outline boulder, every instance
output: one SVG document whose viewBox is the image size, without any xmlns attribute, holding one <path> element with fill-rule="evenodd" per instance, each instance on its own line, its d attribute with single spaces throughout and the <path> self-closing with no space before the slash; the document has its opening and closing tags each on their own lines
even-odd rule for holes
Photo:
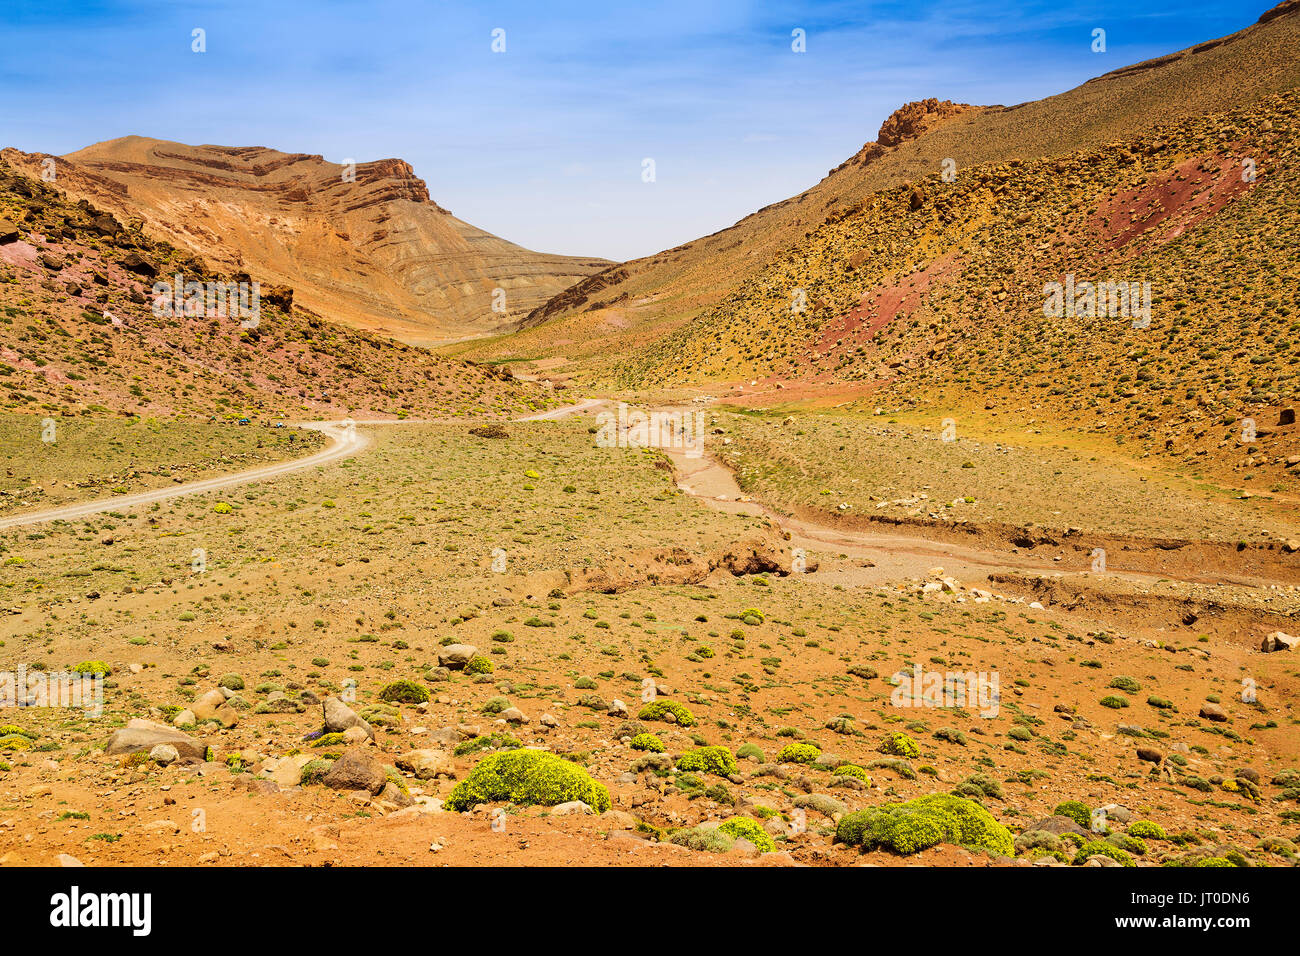
<svg viewBox="0 0 1300 956">
<path fill-rule="evenodd" d="M 122 269 L 146 277 L 152 278 L 158 274 L 158 270 L 156 266 L 144 258 L 137 252 L 129 252 L 121 261 Z"/>
<path fill-rule="evenodd" d="M 149 758 L 156 763 L 165 766 L 175 762 L 179 759 L 179 753 L 176 747 L 169 743 L 161 743 L 154 746 L 149 752 Z"/>
<path fill-rule="evenodd" d="M 128 726 L 113 733 L 107 742 L 106 753 L 110 755 L 124 755 L 143 751 L 147 753 L 160 744 L 168 744 L 174 747 L 180 760 L 185 762 L 204 761 L 207 748 L 205 744 L 174 729 L 139 721 L 150 726 Z"/>
<path fill-rule="evenodd" d="M 575 800 L 559 804 L 553 807 L 550 811 L 552 815 L 562 816 L 569 815 L 587 815 L 595 812 L 589 805 L 584 802 Z"/>
<path fill-rule="evenodd" d="M 439 649 L 439 665 L 452 670 L 462 670 L 477 652 L 476 646 L 465 644 L 452 644 Z"/>
<path fill-rule="evenodd" d="M 313 759 L 313 754 L 301 753 L 266 760 L 258 777 L 274 782 L 280 787 L 286 787 L 297 786 L 300 782 L 303 767 Z"/>
<path fill-rule="evenodd" d="M 1204 719 L 1215 722 L 1224 722 L 1228 720 L 1228 716 L 1225 710 L 1219 705 L 1211 702 L 1206 702 L 1200 709 L 1199 716 Z"/>
<path fill-rule="evenodd" d="M 227 699 L 220 689 L 212 689 L 201 695 L 192 702 L 189 709 L 198 721 L 215 719 L 220 720 L 218 712 L 226 703 Z"/>
<path fill-rule="evenodd" d="M 321 780 L 324 785 L 332 789 L 348 791 L 365 791 L 372 795 L 377 794 L 383 789 L 388 780 L 382 767 L 364 751 L 357 748 L 346 750 L 341 758 L 337 760 Z"/>
<path fill-rule="evenodd" d="M 417 779 L 424 780 L 434 779 L 438 776 L 454 777 L 450 754 L 445 751 L 433 749 L 417 749 L 398 757 L 395 762 L 398 768 L 414 774 Z"/>
<path fill-rule="evenodd" d="M 322 703 L 325 733 L 343 733 L 353 727 L 361 727 L 369 737 L 373 738 L 374 732 L 370 724 L 335 697 L 326 697 Z"/>
<path fill-rule="evenodd" d="M 349 728 L 343 732 L 342 737 L 344 743 L 349 746 L 364 745 L 369 743 L 373 743 L 373 731 L 369 731 L 361 726 L 357 725 Z"/>
<path fill-rule="evenodd" d="M 17 241 L 22 237 L 22 231 L 13 223 L 6 219 L 0 218 L 0 245 L 7 244 Z"/>
<path fill-rule="evenodd" d="M 1076 821 L 1069 817 L 1058 815 L 1045 818 L 1027 827 L 1026 831 L 1042 831 L 1059 836 L 1064 833 L 1072 833 L 1082 836 L 1089 836 L 1088 831 L 1078 825 Z"/>
<path fill-rule="evenodd" d="M 1132 818 L 1132 811 L 1125 806 L 1113 803 L 1108 803 L 1099 808 L 1104 811 L 1108 820 L 1121 824 L 1127 824 Z"/>
<path fill-rule="evenodd" d="M 1266 636 L 1262 641 L 1261 650 L 1266 653 L 1295 650 L 1297 643 L 1300 639 L 1286 634 L 1280 631 L 1275 631 Z"/>
</svg>

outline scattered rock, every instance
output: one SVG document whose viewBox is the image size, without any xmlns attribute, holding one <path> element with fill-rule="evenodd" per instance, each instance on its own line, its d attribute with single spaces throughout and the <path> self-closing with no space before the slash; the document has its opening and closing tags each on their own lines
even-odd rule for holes
<svg viewBox="0 0 1300 956">
<path fill-rule="evenodd" d="M 327 787 L 338 790 L 351 791 L 363 790 L 372 795 L 377 794 L 383 789 L 388 780 L 381 766 L 364 751 L 358 748 L 346 750 L 343 755 L 322 778 L 321 782 Z"/>
<path fill-rule="evenodd" d="M 477 646 L 465 644 L 451 644 L 439 649 L 439 665 L 452 670 L 461 670 L 477 653 Z"/>
</svg>

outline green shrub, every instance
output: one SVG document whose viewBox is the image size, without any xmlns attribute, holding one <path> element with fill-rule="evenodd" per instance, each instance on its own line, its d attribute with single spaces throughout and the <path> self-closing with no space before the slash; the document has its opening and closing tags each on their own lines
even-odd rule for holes
<svg viewBox="0 0 1300 956">
<path fill-rule="evenodd" d="M 666 749 L 658 736 L 650 733 L 642 733 L 634 736 L 629 743 L 632 749 L 652 752 L 655 753 L 663 753 Z"/>
<path fill-rule="evenodd" d="M 1078 851 L 1074 859 L 1074 865 L 1083 865 L 1090 856 L 1099 855 L 1109 857 L 1127 867 L 1132 867 L 1136 865 L 1132 860 L 1128 853 L 1103 840 L 1092 840 L 1085 843 Z"/>
<path fill-rule="evenodd" d="M 697 851 L 720 853 L 725 853 L 730 849 L 734 841 L 732 837 L 718 828 L 703 829 L 698 827 L 676 831 L 669 839 L 670 843 Z"/>
<path fill-rule="evenodd" d="M 717 829 L 734 838 L 747 840 L 755 845 L 761 853 L 773 852 L 776 848 L 775 843 L 772 838 L 756 820 L 746 816 L 733 816 L 724 821 Z"/>
<path fill-rule="evenodd" d="M 1126 830 L 1129 835 L 1139 838 L 1165 840 L 1169 838 L 1161 826 L 1153 822 L 1144 820 L 1139 820 L 1131 823 Z"/>
<path fill-rule="evenodd" d="M 300 774 L 300 784 L 305 785 L 316 783 L 328 772 L 332 765 L 333 761 L 322 759 L 314 759 L 302 767 Z"/>
<path fill-rule="evenodd" d="M 705 746 L 682 754 L 677 761 L 678 769 L 685 772 L 705 772 L 725 777 L 738 773 L 737 759 L 728 748 L 720 746 Z"/>
<path fill-rule="evenodd" d="M 834 769 L 833 775 L 854 777 L 865 782 L 869 785 L 871 784 L 871 779 L 866 770 L 856 765 L 850 764 L 842 764 Z"/>
<path fill-rule="evenodd" d="M 1116 676 L 1109 682 L 1108 687 L 1124 691 L 1128 693 L 1137 693 L 1141 690 L 1139 682 L 1132 678 L 1127 676 Z"/>
<path fill-rule="evenodd" d="M 765 762 L 765 756 L 762 750 L 756 745 L 752 743 L 745 743 L 738 748 L 736 752 L 737 757 L 741 759 L 749 759 L 761 764 Z"/>
<path fill-rule="evenodd" d="M 684 727 L 694 726 L 695 720 L 693 715 L 686 707 L 674 701 L 661 699 L 646 704 L 637 715 L 639 720 L 667 720 L 667 715 L 671 715 L 677 724 Z"/>
<path fill-rule="evenodd" d="M 793 743 L 785 746 L 777 755 L 776 759 L 777 763 L 795 763 L 810 764 L 816 761 L 821 754 L 821 750 L 814 745 L 806 743 Z"/>
<path fill-rule="evenodd" d="M 78 663 L 71 668 L 72 672 L 82 674 L 105 677 L 111 675 L 111 668 L 105 662 L 98 660 L 89 660 Z"/>
<path fill-rule="evenodd" d="M 221 677 L 218 682 L 218 686 L 235 691 L 239 691 L 245 689 L 245 683 L 242 677 L 237 674 L 230 673 Z"/>
<path fill-rule="evenodd" d="M 1012 837 L 1008 829 L 997 822 L 985 808 L 976 802 L 946 794 L 934 794 L 907 801 L 859 811 L 844 816 L 837 827 L 836 841 L 865 849 L 886 848 L 900 854 L 912 854 L 941 843 L 950 843 L 1011 857 L 1014 853 Z"/>
<path fill-rule="evenodd" d="M 1086 830 L 1091 828 L 1091 809 L 1086 805 L 1077 801 L 1066 801 L 1059 804 L 1053 811 L 1054 815 L 1067 817 Z"/>
<path fill-rule="evenodd" d="M 1121 695 L 1108 695 L 1102 698 L 1099 702 L 1102 706 L 1112 709 L 1120 709 L 1129 707 L 1129 701 Z"/>
<path fill-rule="evenodd" d="M 391 703 L 417 704 L 427 702 L 430 698 L 429 691 L 423 686 L 413 681 L 406 679 L 400 679 L 389 683 L 382 688 L 379 694 L 379 700 Z"/>
<path fill-rule="evenodd" d="M 919 757 L 919 749 L 915 741 L 906 734 L 899 732 L 893 732 L 884 738 L 878 748 L 880 752 L 898 757 L 913 758 Z"/>
<path fill-rule="evenodd" d="M 464 673 L 472 675 L 492 673 L 494 670 L 493 662 L 487 657 L 483 655 L 475 655 L 465 664 Z"/>
<path fill-rule="evenodd" d="M 463 811 L 485 802 L 509 801 L 518 804 L 554 805 L 576 800 L 584 802 L 599 814 L 610 808 L 610 797 L 607 788 L 593 780 L 585 770 L 573 763 L 548 752 L 529 750 L 512 750 L 484 757 L 466 778 L 455 787 L 444 803 L 448 810 Z"/>
</svg>

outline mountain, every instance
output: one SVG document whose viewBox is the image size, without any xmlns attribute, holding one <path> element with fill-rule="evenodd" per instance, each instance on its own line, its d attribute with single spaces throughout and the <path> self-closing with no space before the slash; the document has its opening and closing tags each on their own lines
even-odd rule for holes
<svg viewBox="0 0 1300 956">
<path fill-rule="evenodd" d="M 520 333 L 458 346 L 454 354 L 484 358 L 548 357 L 576 376 L 606 382 L 609 356 L 628 356 L 632 370 L 654 345 L 678 330 L 686 340 L 696 334 L 688 330 L 779 258 L 795 255 L 814 231 L 853 212 L 877 196 L 900 186 L 939 181 L 947 159 L 958 174 L 998 164 L 1047 160 L 1142 136 L 1161 125 L 1247 106 L 1300 85 L 1300 5 L 1290 0 L 1264 14 L 1258 23 L 1228 37 L 1104 74 L 1066 93 L 1014 106 L 967 106 L 933 98 L 907 104 L 884 122 L 878 136 L 809 190 L 763 208 L 727 229 L 651 256 L 612 266 L 568 288 L 528 316 Z M 761 360 L 739 362 L 726 371 L 698 369 L 705 377 L 761 374 L 773 370 Z M 845 274 L 835 290 L 852 301 L 869 291 Z M 844 249 L 838 253 L 875 264 L 872 250 Z M 660 365 L 642 381 L 653 384 Z"/>
<path fill-rule="evenodd" d="M 287 289 L 264 285 L 257 309 L 250 291 L 244 312 L 232 308 L 238 296 L 203 303 L 202 311 L 159 307 L 154 286 L 182 273 L 187 283 L 224 284 L 237 278 L 216 274 L 191 254 L 152 238 L 84 200 L 76 202 L 0 160 L 0 409 L 68 415 L 214 416 L 225 419 L 253 419 L 371 417 L 453 418 L 468 415 L 517 413 L 547 404 L 542 392 L 494 368 L 479 368 L 441 359 L 424 350 L 347 327 L 294 307 Z"/>
<path fill-rule="evenodd" d="M 147 235 L 198 255 L 220 272 L 249 271 L 266 281 L 293 287 L 296 302 L 317 314 L 348 325 L 419 344 L 464 337 L 508 328 L 571 284 L 610 265 L 609 261 L 531 252 L 462 221 L 430 199 L 428 188 L 405 161 L 389 159 L 346 167 L 312 155 L 284 153 L 261 147 L 191 146 L 133 135 L 93 145 L 60 158 L 8 149 L 0 153 L 8 164 L 37 178 L 54 160 L 55 186 L 73 199 L 86 199 L 125 222 L 138 219 Z"/>
</svg>

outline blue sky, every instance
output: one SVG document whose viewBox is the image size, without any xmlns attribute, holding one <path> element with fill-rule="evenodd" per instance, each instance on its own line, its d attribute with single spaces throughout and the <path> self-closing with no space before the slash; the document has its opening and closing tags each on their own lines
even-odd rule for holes
<svg viewBox="0 0 1300 956">
<path fill-rule="evenodd" d="M 4 0 L 0 4 L 0 145 L 59 154 L 130 133 L 188 142 L 262 146 L 361 161 L 397 156 L 410 161 L 438 203 L 471 223 L 533 249 L 622 259 L 652 253 L 727 226 L 758 208 L 806 189 L 874 136 L 883 118 L 906 101 L 932 96 L 966 102 L 1013 104 L 1063 91 L 1097 74 L 1242 29 L 1271 4 L 1193 0 L 1046 0 L 915 0 L 879 3 L 700 0 L 693 2 L 424 2 L 401 0 Z M 1107 30 L 1106 54 L 1089 49 L 1095 27 Z M 205 29 L 207 53 L 191 52 L 193 29 Z M 791 31 L 806 31 L 806 53 L 792 52 Z M 492 30 L 505 30 L 505 53 L 492 52 Z M 655 183 L 641 181 L 644 158 L 655 160 Z"/>
</svg>

